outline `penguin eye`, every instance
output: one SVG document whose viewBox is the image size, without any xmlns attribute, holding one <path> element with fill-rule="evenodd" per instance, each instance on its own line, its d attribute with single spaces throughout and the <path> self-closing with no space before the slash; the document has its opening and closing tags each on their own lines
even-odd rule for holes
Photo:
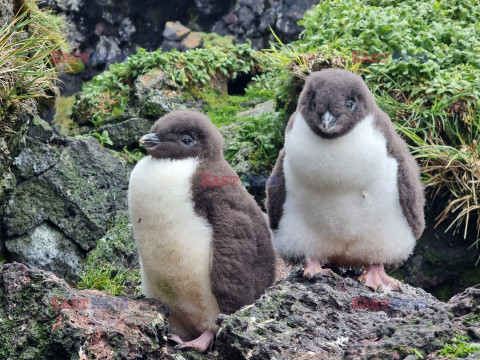
<svg viewBox="0 0 480 360">
<path fill-rule="evenodd" d="M 355 110 L 356 106 L 356 102 L 353 100 L 348 100 L 345 105 L 345 109 L 346 107 L 347 111 L 352 112 Z"/>
<path fill-rule="evenodd" d="M 183 135 L 180 139 L 182 145 L 188 148 L 194 146 L 196 142 L 195 141 L 191 136 L 187 135 Z"/>
</svg>

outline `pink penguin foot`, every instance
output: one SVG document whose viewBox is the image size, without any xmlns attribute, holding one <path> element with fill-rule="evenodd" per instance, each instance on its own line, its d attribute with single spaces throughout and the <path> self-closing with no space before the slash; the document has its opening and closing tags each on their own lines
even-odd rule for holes
<svg viewBox="0 0 480 360">
<path fill-rule="evenodd" d="M 309 260 L 303 274 L 303 277 L 305 277 L 309 279 L 312 279 L 315 275 L 319 273 L 324 276 L 335 276 L 335 273 L 330 269 L 326 268 L 324 269 L 320 263 L 319 260 L 315 259 L 310 259 L 312 260 Z"/>
<path fill-rule="evenodd" d="M 388 289 L 402 292 L 400 285 L 393 279 L 386 274 L 384 268 L 383 264 L 379 265 L 370 265 L 365 267 L 366 273 L 362 274 L 358 279 L 362 284 L 372 289 L 372 290 L 380 293 Z"/>
<path fill-rule="evenodd" d="M 211 346 L 213 343 L 214 338 L 214 334 L 211 330 L 206 330 L 197 338 L 193 340 L 186 342 L 182 340 L 179 336 L 175 335 L 169 335 L 169 339 L 177 343 L 175 347 L 176 350 L 189 350 L 193 349 L 198 351 L 202 353 L 206 352 Z"/>
</svg>

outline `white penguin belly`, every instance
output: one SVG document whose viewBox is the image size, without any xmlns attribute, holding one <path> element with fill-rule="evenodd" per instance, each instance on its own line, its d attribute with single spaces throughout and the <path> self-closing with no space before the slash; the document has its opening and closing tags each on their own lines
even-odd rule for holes
<svg viewBox="0 0 480 360">
<path fill-rule="evenodd" d="M 130 176 L 129 193 L 129 209 L 135 237 L 140 256 L 143 292 L 148 297 L 158 298 L 171 309 L 170 322 L 175 333 L 182 337 L 195 337 L 207 329 L 216 329 L 215 320 L 220 312 L 217 301 L 211 290 L 210 271 L 212 228 L 205 219 L 197 215 L 194 211 L 190 181 L 198 163 L 197 159 L 190 158 L 181 160 L 157 159 L 147 156 L 136 165 Z"/>
<path fill-rule="evenodd" d="M 395 263 L 407 258 L 413 249 L 415 240 L 412 230 L 403 214 L 399 199 L 397 182 L 398 164 L 394 158 L 388 156 L 386 148 L 386 139 L 373 125 L 373 116 L 368 116 L 354 127 L 348 134 L 335 139 L 324 139 L 314 134 L 309 128 L 302 116 L 298 114 L 291 131 L 286 135 L 284 169 L 287 194 L 279 227 L 274 233 L 274 242 L 280 252 L 289 256 L 297 256 L 309 258 L 316 257 L 325 262 L 330 260 L 334 261 L 339 259 L 343 263 Z"/>
</svg>

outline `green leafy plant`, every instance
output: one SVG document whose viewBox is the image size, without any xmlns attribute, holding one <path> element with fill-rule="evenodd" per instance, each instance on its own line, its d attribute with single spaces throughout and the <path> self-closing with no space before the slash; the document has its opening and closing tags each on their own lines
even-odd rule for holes
<svg viewBox="0 0 480 360">
<path fill-rule="evenodd" d="M 101 133 L 103 134 L 98 134 L 100 133 L 96 132 L 92 135 L 99 140 L 102 147 L 106 145 L 113 145 L 113 143 L 110 138 L 107 130 L 105 130 Z"/>
<path fill-rule="evenodd" d="M 124 284 L 127 274 L 127 272 L 117 273 L 112 267 L 107 264 L 101 264 L 92 268 L 87 272 L 82 272 L 80 275 L 80 280 L 77 285 L 77 289 L 92 289 L 105 291 L 113 295 L 119 295 L 124 294 L 125 285 Z"/>
<path fill-rule="evenodd" d="M 229 45 L 222 47 L 214 46 L 207 49 L 200 49 L 190 50 L 183 53 L 174 50 L 170 52 L 162 52 L 161 49 L 153 52 L 147 52 L 143 49 L 139 49 L 137 54 L 131 56 L 124 62 L 120 64 L 116 63 L 110 66 L 109 70 L 97 76 L 88 84 L 84 86 L 83 91 L 79 96 L 74 107 L 74 118 L 87 119 L 98 128 L 108 118 L 114 119 L 123 114 L 129 102 L 131 94 L 131 84 L 134 79 L 156 68 L 164 71 L 171 80 L 182 86 L 191 87 L 201 87 L 206 86 L 222 76 L 228 79 L 234 79 L 240 74 L 254 74 L 262 70 L 262 57 L 246 43 L 242 45 Z"/>
<path fill-rule="evenodd" d="M 470 354 L 480 350 L 480 345 L 474 345 L 469 337 L 458 334 L 451 340 L 451 342 L 445 345 L 443 349 L 438 353 L 447 358 L 465 358 Z"/>
<path fill-rule="evenodd" d="M 252 167 L 252 170 L 257 174 L 269 173 L 275 164 L 279 151 L 283 146 L 283 131 L 285 124 L 285 114 L 274 112 L 246 118 L 234 129 L 238 132 L 233 140 L 229 142 L 224 152 L 226 160 L 232 163 L 234 158 L 240 150 L 245 148 L 250 149 L 248 156 L 248 160 Z"/>
<path fill-rule="evenodd" d="M 131 151 L 128 150 L 126 146 L 125 146 L 120 154 L 120 156 L 121 156 L 126 159 L 129 163 L 134 164 L 135 164 L 139 161 L 144 157 L 145 157 L 145 153 L 140 149 L 138 148 Z"/>
</svg>

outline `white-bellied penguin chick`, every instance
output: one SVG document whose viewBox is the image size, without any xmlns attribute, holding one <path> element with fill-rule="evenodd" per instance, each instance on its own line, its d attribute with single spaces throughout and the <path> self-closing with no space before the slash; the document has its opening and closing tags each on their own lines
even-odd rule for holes
<svg viewBox="0 0 480 360">
<path fill-rule="evenodd" d="M 383 264 L 396 264 L 406 259 L 411 253 L 424 228 L 424 197 L 419 168 L 406 144 L 396 132 L 390 119 L 377 105 L 370 91 L 361 77 L 346 70 L 328 69 L 310 74 L 300 96 L 296 112 L 292 116 L 287 126 L 284 147 L 280 153 L 272 174 L 278 181 L 278 186 L 267 186 L 267 198 L 266 205 L 275 246 L 282 257 L 292 262 L 306 262 L 304 275 L 310 277 L 317 273 L 330 276 L 332 270 L 321 267 L 326 263 L 342 266 L 365 266 L 366 272 L 358 280 L 375 290 L 380 291 L 387 287 L 398 290 L 398 284 L 385 274 Z"/>
<path fill-rule="evenodd" d="M 267 222 L 261 210 L 253 198 L 240 183 L 236 173 L 223 157 L 222 148 L 223 140 L 219 132 L 207 117 L 200 113 L 188 111 L 175 111 L 159 119 L 153 126 L 150 133 L 140 139 L 150 154 L 138 162 L 131 174 L 128 195 L 130 216 L 140 257 L 143 292 L 146 296 L 158 299 L 170 308 L 169 321 L 173 340 L 181 347 L 195 348 L 203 352 L 209 348 L 218 329 L 215 320 L 220 313 L 230 314 L 245 305 L 253 303 L 273 282 L 275 274 L 275 259 Z"/>
</svg>

